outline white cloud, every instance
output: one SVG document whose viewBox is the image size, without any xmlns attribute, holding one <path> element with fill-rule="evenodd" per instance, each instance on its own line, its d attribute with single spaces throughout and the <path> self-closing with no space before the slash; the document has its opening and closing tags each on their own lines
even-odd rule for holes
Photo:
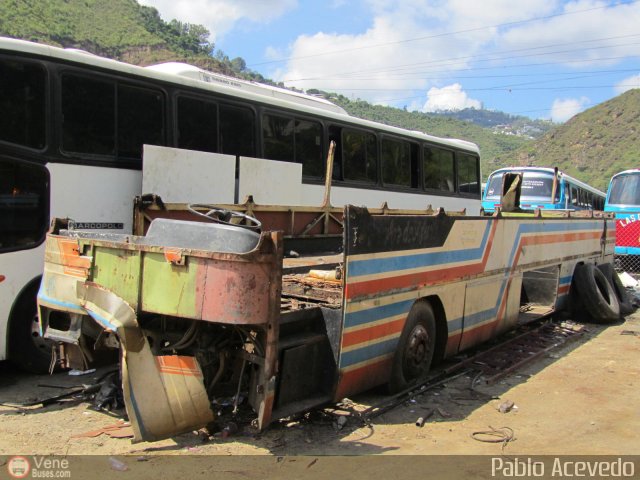
<svg viewBox="0 0 640 480">
<path fill-rule="evenodd" d="M 614 89 L 617 94 L 621 94 L 629 90 L 636 88 L 640 88 L 640 74 L 638 74 L 627 78 L 617 83 L 614 87 Z"/>
<path fill-rule="evenodd" d="M 589 98 L 584 97 L 577 99 L 558 99 L 554 100 L 551 110 L 551 118 L 554 122 L 559 123 L 565 122 L 575 115 L 581 112 L 590 102 Z"/>
<path fill-rule="evenodd" d="M 297 0 L 271 0 L 267 1 L 261 0 L 138 0 L 141 4 L 154 7 L 158 10 L 162 18 L 166 21 L 177 19 L 183 22 L 205 25 L 210 31 L 212 40 L 219 38 L 232 28 L 237 21 L 244 18 L 257 23 L 266 23 L 278 17 L 297 6 Z"/>
<path fill-rule="evenodd" d="M 512 0 L 408 0 L 365 0 L 369 12 L 373 15 L 370 27 L 361 33 L 347 34 L 321 32 L 300 36 L 291 44 L 286 65 L 268 73 L 272 78 L 298 88 L 320 88 L 384 104 L 413 103 L 416 98 L 407 98 L 408 92 L 424 91 L 443 82 L 454 81 L 456 72 L 469 67 L 472 59 L 478 55 L 484 55 L 496 40 L 497 29 L 483 27 L 522 20 L 551 12 L 556 6 L 554 1 L 522 0 L 518 2 L 518 8 L 514 8 Z"/>
<path fill-rule="evenodd" d="M 423 107 L 423 111 L 427 112 L 444 111 L 454 111 L 469 108 L 474 108 L 479 109 L 482 105 L 480 101 L 468 97 L 467 93 L 463 91 L 460 84 L 457 83 L 440 88 L 432 87 L 427 93 L 427 100 Z"/>
<path fill-rule="evenodd" d="M 640 45 L 637 41 L 637 26 L 640 21 L 640 4 L 636 2 L 625 4 L 614 4 L 597 0 L 568 1 L 558 13 L 562 14 L 542 20 L 514 26 L 506 31 L 500 40 L 500 46 L 506 50 L 536 49 L 526 53 L 528 59 L 534 61 L 555 62 L 578 67 L 591 67 L 616 61 L 623 56 L 640 56 Z"/>
</svg>

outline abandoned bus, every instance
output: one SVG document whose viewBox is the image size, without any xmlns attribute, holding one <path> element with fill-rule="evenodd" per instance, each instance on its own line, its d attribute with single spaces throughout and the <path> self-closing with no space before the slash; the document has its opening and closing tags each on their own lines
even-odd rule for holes
<svg viewBox="0 0 640 480">
<path fill-rule="evenodd" d="M 592 212 L 564 212 L 551 216 L 466 216 L 436 211 L 319 207 L 240 205 L 177 205 L 146 198 L 136 202 L 136 235 L 99 234 L 55 226 L 47 237 L 44 277 L 38 297 L 41 327 L 46 338 L 54 339 L 64 366 L 85 369 L 100 352 L 120 352 L 122 383 L 126 408 L 134 430 L 134 441 L 153 441 L 204 426 L 215 419 L 224 422 L 232 419 L 240 404 L 251 405 L 258 426 L 332 402 L 385 383 L 398 392 L 424 378 L 431 365 L 508 330 L 568 307 L 570 295 L 578 295 L 595 321 L 612 322 L 620 318 L 620 303 L 604 270 L 611 270 L 615 232 L 613 220 Z"/>
<path fill-rule="evenodd" d="M 131 233 L 131 201 L 142 193 L 141 170 L 143 144 L 180 148 L 239 157 L 263 158 L 300 164 L 304 186 L 301 203 L 320 204 L 323 192 L 324 161 L 331 139 L 337 142 L 333 179 L 335 204 L 381 205 L 384 201 L 396 208 L 440 207 L 480 211 L 479 154 L 476 145 L 460 140 L 444 139 L 351 117 L 341 108 L 321 98 L 213 74 L 185 64 L 172 63 L 142 68 L 75 50 L 67 50 L 14 39 L 0 38 L 0 293 L 0 360 L 10 357 L 17 363 L 36 372 L 48 369 L 50 357 L 47 344 L 38 336 L 35 299 L 42 272 L 45 234 L 51 217 L 68 217 L 75 220 L 77 227 L 112 233 Z M 226 202 L 230 200 L 211 197 L 211 201 Z"/>
<path fill-rule="evenodd" d="M 578 180 L 556 169 L 544 167 L 507 167 L 492 172 L 489 176 L 483 192 L 482 207 L 485 214 L 493 214 L 496 207 L 500 207 L 504 173 L 522 173 L 522 183 L 519 209 L 532 211 L 536 209 L 559 210 L 603 210 L 605 198 L 605 193 Z"/>
<path fill-rule="evenodd" d="M 637 259 L 640 258 L 640 169 L 630 169 L 616 174 L 611 179 L 608 189 L 605 207 L 605 211 L 614 213 L 616 221 L 616 239 L 615 254 L 622 263 L 621 267 L 638 271 Z"/>
</svg>

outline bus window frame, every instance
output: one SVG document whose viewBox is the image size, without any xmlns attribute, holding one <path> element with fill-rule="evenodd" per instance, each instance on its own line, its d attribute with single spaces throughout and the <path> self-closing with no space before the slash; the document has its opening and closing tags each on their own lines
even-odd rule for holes
<svg viewBox="0 0 640 480">
<path fill-rule="evenodd" d="M 297 114 L 297 112 L 292 110 L 279 109 L 267 107 L 262 107 L 258 113 L 259 123 L 258 130 L 259 134 L 260 154 L 261 158 L 267 158 L 265 155 L 265 138 L 263 134 L 263 120 L 265 115 L 284 117 L 293 120 L 293 160 L 275 160 L 298 164 L 303 167 L 303 178 L 320 183 L 323 181 L 326 173 L 326 164 L 325 159 L 326 155 L 325 146 L 325 139 L 328 133 L 326 123 L 323 118 Z M 299 121 L 303 121 L 318 124 L 321 137 L 320 154 L 320 171 L 322 172 L 319 176 L 313 175 L 305 174 L 304 169 L 304 163 L 298 157 L 298 153 L 297 146 L 298 146 L 296 129 Z"/>
<path fill-rule="evenodd" d="M 455 184 L 455 188 L 454 195 L 459 196 L 461 195 L 467 197 L 472 198 L 477 195 L 482 201 L 482 196 L 483 192 L 481 186 L 481 170 L 480 159 L 477 154 L 472 153 L 461 150 L 454 150 L 455 154 L 454 170 L 455 174 L 454 180 Z M 475 172 L 476 176 L 475 180 L 477 184 L 478 192 L 474 193 L 460 191 L 460 155 L 464 155 L 473 158 L 475 163 Z"/>
<path fill-rule="evenodd" d="M 378 133 L 374 130 L 363 128 L 359 128 L 346 124 L 335 122 L 327 122 L 325 130 L 327 140 L 331 137 L 330 128 L 339 128 L 340 138 L 336 145 L 336 150 L 334 153 L 334 173 L 332 181 L 336 186 L 360 188 L 365 188 L 375 190 L 382 190 L 381 177 L 381 171 Z M 376 180 L 372 182 L 361 180 L 349 179 L 345 179 L 344 172 L 344 159 L 343 155 L 344 139 L 345 130 L 354 133 L 369 134 L 373 135 L 375 141 L 376 155 Z M 335 168 L 337 163 L 339 172 Z"/>
<path fill-rule="evenodd" d="M 0 145 L 21 150 L 32 152 L 36 154 L 43 154 L 49 149 L 52 142 L 52 131 L 51 127 L 52 119 L 52 94 L 55 90 L 53 86 L 55 75 L 52 75 L 51 68 L 51 62 L 31 58 L 25 55 L 20 55 L 0 53 L 0 61 L 7 60 L 13 61 L 19 63 L 26 63 L 40 66 L 44 72 L 44 90 L 44 144 L 42 148 L 36 148 L 21 144 L 15 143 L 0 139 Z"/>
<path fill-rule="evenodd" d="M 422 158 L 420 163 L 421 179 L 421 183 L 422 191 L 434 195 L 452 196 L 453 197 L 460 195 L 457 191 L 456 180 L 457 176 L 456 171 L 456 157 L 459 151 L 453 148 L 446 148 L 440 145 L 429 143 L 422 143 L 421 148 L 421 156 Z M 443 190 L 426 187 L 424 183 L 424 163 L 426 156 L 424 150 L 427 149 L 433 149 L 435 148 L 452 154 L 452 174 L 453 190 Z M 466 192 L 464 195 L 468 195 Z"/>
<path fill-rule="evenodd" d="M 161 93 L 162 105 L 162 146 L 166 146 L 170 137 L 174 146 L 175 128 L 174 122 L 175 116 L 175 109 L 172 102 L 172 97 L 163 83 L 149 79 L 144 79 L 145 81 L 123 75 L 115 75 L 110 72 L 106 73 L 98 69 L 84 69 L 62 63 L 53 65 L 55 87 L 53 91 L 54 98 L 53 102 L 54 108 L 51 117 L 56 126 L 55 133 L 57 139 L 56 146 L 56 153 L 62 162 L 75 164 L 113 168 L 142 170 L 142 156 L 138 158 L 118 155 L 118 88 L 121 83 L 127 86 L 154 91 Z M 69 151 L 64 149 L 63 140 L 63 119 L 62 88 L 63 78 L 66 74 L 78 77 L 100 81 L 112 82 L 115 89 L 114 118 L 115 151 L 114 155 Z"/>
<path fill-rule="evenodd" d="M 420 142 L 415 141 L 399 135 L 391 135 L 380 132 L 378 134 L 378 178 L 381 186 L 384 190 L 403 192 L 424 192 L 421 180 L 421 147 Z M 386 140 L 407 143 L 409 146 L 410 161 L 409 170 L 409 177 L 410 185 L 406 185 L 393 183 L 388 183 L 384 181 L 384 171 L 382 154 L 383 150 L 383 142 Z"/>
<path fill-rule="evenodd" d="M 25 164 L 31 168 L 37 168 L 44 172 L 46 181 L 46 187 L 44 190 L 44 199 L 42 207 L 44 211 L 44 215 L 45 221 L 42 227 L 41 235 L 28 245 L 15 246 L 5 248 L 0 246 L 0 254 L 4 254 L 21 251 L 34 250 L 44 243 L 48 231 L 51 218 L 51 174 L 45 164 L 5 155 L 1 153 L 0 157 L 16 164 Z"/>
</svg>

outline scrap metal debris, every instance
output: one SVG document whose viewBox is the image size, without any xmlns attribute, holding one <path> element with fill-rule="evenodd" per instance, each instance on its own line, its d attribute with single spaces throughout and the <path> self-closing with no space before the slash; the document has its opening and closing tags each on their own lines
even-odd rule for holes
<svg viewBox="0 0 640 480">
<path fill-rule="evenodd" d="M 502 450 L 510 442 L 515 440 L 514 430 L 509 427 L 504 427 L 496 428 L 489 426 L 490 430 L 472 432 L 471 438 L 478 441 L 488 443 L 502 443 Z"/>
<path fill-rule="evenodd" d="M 130 423 L 120 420 L 118 423 L 106 426 L 96 430 L 93 430 L 71 436 L 71 438 L 93 438 L 104 434 L 112 438 L 133 438 L 133 431 Z"/>
<path fill-rule="evenodd" d="M 507 400 L 505 401 L 499 405 L 498 410 L 501 413 L 507 413 L 514 409 L 518 409 L 514 402 L 510 400 Z"/>
</svg>

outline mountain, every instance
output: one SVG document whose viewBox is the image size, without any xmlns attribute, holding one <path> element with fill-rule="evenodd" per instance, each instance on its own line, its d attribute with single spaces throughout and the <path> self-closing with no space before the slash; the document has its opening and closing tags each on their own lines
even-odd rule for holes
<svg viewBox="0 0 640 480">
<path fill-rule="evenodd" d="M 67 48 L 78 48 L 99 55 L 142 66 L 169 61 L 181 61 L 190 63 L 205 69 L 253 80 L 271 83 L 258 74 L 247 69 L 244 60 L 240 58 L 229 59 L 222 51 L 215 51 L 214 44 L 208 42 L 209 31 L 201 25 L 185 23 L 175 20 L 164 22 L 155 8 L 141 5 L 134 0 L 1 0 L 0 5 L 0 35 Z"/>
<path fill-rule="evenodd" d="M 533 138 L 539 137 L 556 126 L 551 121 L 543 120 L 534 120 L 527 117 L 515 115 L 511 115 L 504 112 L 482 109 L 470 108 L 466 108 L 461 110 L 436 112 L 434 114 L 454 118 L 463 121 L 467 121 L 486 128 L 491 128 L 494 132 Z"/>
<path fill-rule="evenodd" d="M 519 147 L 516 151 L 498 155 L 487 163 L 491 170 L 506 165 L 523 165 L 555 166 L 575 177 L 605 191 L 609 180 L 613 174 L 626 169 L 640 167 L 640 89 L 632 89 L 610 100 L 589 109 L 575 116 L 564 124 L 548 132 L 535 142 Z"/>
<path fill-rule="evenodd" d="M 506 157 L 520 148 L 531 143 L 531 138 L 527 136 L 510 135 L 496 132 L 492 129 L 481 127 L 473 122 L 459 120 L 449 115 L 443 115 L 405 110 L 388 106 L 374 105 L 362 100 L 351 100 L 344 96 L 336 94 L 331 94 L 317 90 L 312 93 L 322 95 L 329 100 L 341 106 L 350 114 L 354 116 L 390 125 L 399 126 L 406 129 L 425 132 L 431 135 L 448 138 L 457 138 L 472 141 L 480 146 L 481 156 L 481 170 L 485 178 L 492 170 L 488 163 L 497 156 L 501 155 Z"/>
</svg>

